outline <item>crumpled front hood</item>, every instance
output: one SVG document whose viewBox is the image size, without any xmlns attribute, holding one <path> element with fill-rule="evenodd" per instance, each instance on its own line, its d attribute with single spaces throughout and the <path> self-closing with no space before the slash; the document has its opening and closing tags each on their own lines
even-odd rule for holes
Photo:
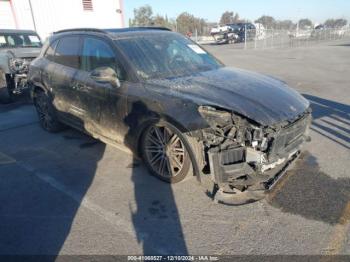
<svg viewBox="0 0 350 262">
<path fill-rule="evenodd" d="M 9 53 L 10 56 L 18 58 L 34 58 L 38 57 L 41 51 L 41 48 L 14 48 L 16 49 L 11 49 L 3 50 L 2 48 L 1 52 L 5 52 Z"/>
<path fill-rule="evenodd" d="M 298 93 L 283 82 L 267 76 L 239 69 L 226 68 L 200 73 L 194 76 L 168 79 L 158 79 L 148 80 L 148 87 L 154 89 L 155 91 L 182 97 L 193 101 L 199 105 L 209 105 L 224 108 L 240 114 L 265 126 L 274 124 L 289 120 L 293 120 L 303 113 L 309 106 L 309 102 Z"/>
</svg>

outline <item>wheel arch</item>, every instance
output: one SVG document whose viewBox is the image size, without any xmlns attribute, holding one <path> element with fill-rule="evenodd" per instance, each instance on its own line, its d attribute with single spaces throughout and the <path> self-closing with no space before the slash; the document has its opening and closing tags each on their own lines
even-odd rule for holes
<svg viewBox="0 0 350 262">
<path fill-rule="evenodd" d="M 47 88 L 45 88 L 42 84 L 38 83 L 31 83 L 31 97 L 33 102 L 35 102 L 36 94 L 39 92 L 43 92 L 47 94 L 48 94 L 48 92 Z"/>
<path fill-rule="evenodd" d="M 194 177 L 195 175 L 200 183 L 200 156 L 196 155 L 198 152 L 199 146 L 197 142 L 194 138 L 189 136 L 189 130 L 181 123 L 175 119 L 170 116 L 166 115 L 161 115 L 157 118 L 150 118 L 146 120 L 139 126 L 138 130 L 139 130 L 135 138 L 136 143 L 135 144 L 135 149 L 138 156 L 141 156 L 141 150 L 142 138 L 147 128 L 156 123 L 166 123 L 171 125 L 181 132 L 185 139 L 184 143 L 189 152 L 188 152 L 191 160 L 193 171 Z"/>
<path fill-rule="evenodd" d="M 186 127 L 186 123 L 182 123 L 173 117 L 167 114 L 151 114 L 150 116 L 146 118 L 139 124 L 137 128 L 138 132 L 136 134 L 136 139 L 137 151 L 139 154 L 139 146 L 141 138 L 146 128 L 155 123 L 160 122 L 165 122 L 170 124 L 180 131 L 182 134 L 188 133 L 191 131 Z"/>
</svg>

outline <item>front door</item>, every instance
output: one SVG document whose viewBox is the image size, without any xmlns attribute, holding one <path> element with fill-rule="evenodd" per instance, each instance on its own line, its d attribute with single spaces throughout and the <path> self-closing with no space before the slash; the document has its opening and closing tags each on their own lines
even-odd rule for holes
<svg viewBox="0 0 350 262">
<path fill-rule="evenodd" d="M 123 71 L 118 64 L 116 53 L 108 42 L 101 38 L 89 36 L 83 38 L 83 44 L 81 62 L 81 69 L 75 79 L 81 102 L 82 109 L 85 113 L 85 121 L 84 126 L 87 131 L 91 133 L 96 133 L 101 136 L 106 137 L 116 142 L 123 142 L 123 120 L 126 110 L 126 97 L 127 85 L 123 80 Z M 109 83 L 100 83 L 95 81 L 90 77 L 90 73 L 94 70 L 101 67 L 109 67 L 116 71 L 121 84 L 121 87 L 116 87 Z"/>
</svg>

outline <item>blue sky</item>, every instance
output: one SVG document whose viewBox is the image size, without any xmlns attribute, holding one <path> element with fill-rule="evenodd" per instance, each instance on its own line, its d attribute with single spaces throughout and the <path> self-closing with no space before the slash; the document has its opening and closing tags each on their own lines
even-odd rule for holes
<svg viewBox="0 0 350 262">
<path fill-rule="evenodd" d="M 196 16 L 204 18 L 211 22 L 217 22 L 223 12 L 227 10 L 237 12 L 243 18 L 254 20 L 264 14 L 271 15 L 277 19 L 290 19 L 295 21 L 301 18 L 307 17 L 311 19 L 316 23 L 322 22 L 328 18 L 345 18 L 350 20 L 350 0 L 289 0 L 285 1 L 279 0 L 210 0 L 176 0 L 124 0 L 126 25 L 128 23 L 128 19 L 133 17 L 133 9 L 146 4 L 152 6 L 154 14 L 168 15 L 168 18 L 175 17 L 182 12 L 186 11 Z"/>
</svg>

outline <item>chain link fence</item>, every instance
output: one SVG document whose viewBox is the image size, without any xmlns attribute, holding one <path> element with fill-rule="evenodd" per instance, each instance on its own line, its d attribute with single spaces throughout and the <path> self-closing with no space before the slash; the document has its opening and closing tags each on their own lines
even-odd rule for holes
<svg viewBox="0 0 350 262">
<path fill-rule="evenodd" d="M 333 29 L 311 30 L 275 30 L 273 29 L 269 30 L 265 29 L 261 30 L 248 30 L 236 35 L 236 38 L 234 42 L 229 44 L 234 48 L 243 49 L 258 49 L 281 48 L 289 48 L 313 45 L 322 42 L 344 39 L 350 39 L 350 27 L 345 29 Z M 217 44 L 213 36 L 192 36 L 191 39 L 201 44 Z"/>
</svg>

